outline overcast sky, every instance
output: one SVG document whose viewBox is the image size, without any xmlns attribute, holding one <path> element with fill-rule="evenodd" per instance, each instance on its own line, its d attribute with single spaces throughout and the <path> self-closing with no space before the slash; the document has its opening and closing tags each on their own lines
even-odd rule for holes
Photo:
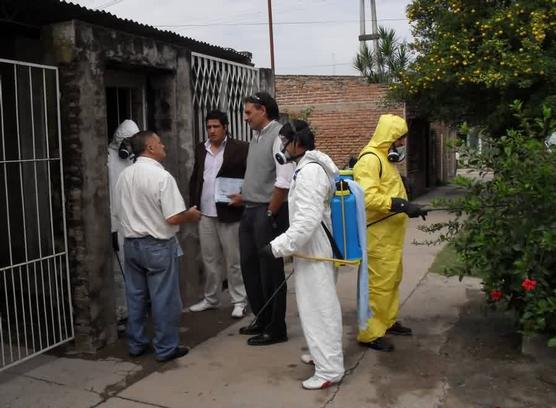
<svg viewBox="0 0 556 408">
<path fill-rule="evenodd" d="M 273 0 L 273 12 L 276 74 L 291 74 L 356 75 L 352 62 L 359 45 L 359 0 Z M 267 0 L 73 0 L 73 2 L 91 8 L 98 8 L 122 17 L 160 28 L 175 31 L 181 35 L 220 46 L 253 52 L 253 61 L 257 67 L 270 67 Z M 376 0 L 378 24 L 394 29 L 401 39 L 410 39 L 410 30 L 405 14 L 405 9 L 410 0 Z M 370 18 L 369 1 L 365 1 L 367 8 L 365 17 Z M 370 22 L 366 22 L 367 32 L 370 32 Z"/>
</svg>

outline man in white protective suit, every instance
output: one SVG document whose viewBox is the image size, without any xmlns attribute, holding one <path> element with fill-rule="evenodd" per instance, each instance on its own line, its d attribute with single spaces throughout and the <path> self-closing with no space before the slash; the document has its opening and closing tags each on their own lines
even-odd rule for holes
<svg viewBox="0 0 556 408">
<path fill-rule="evenodd" d="M 335 178 L 338 173 L 337 167 L 327 155 L 314 149 L 314 135 L 305 121 L 295 120 L 284 125 L 280 131 L 282 143 L 281 153 L 277 153 L 277 159 L 280 163 L 295 161 L 297 165 L 289 191 L 288 199 L 290 207 L 289 218 L 289 228 L 263 248 L 262 252 L 268 256 L 281 257 L 293 255 L 293 264 L 295 275 L 296 298 L 302 327 L 310 354 L 301 355 L 301 360 L 307 364 L 314 364 L 315 371 L 313 376 L 302 382 L 302 388 L 311 390 L 327 388 L 341 381 L 344 374 L 342 343 L 342 319 L 340 303 L 336 291 L 337 270 L 331 262 L 317 259 L 310 260 L 295 256 L 299 255 L 318 258 L 333 258 L 333 249 L 324 227 L 331 231 L 331 218 L 330 203 L 335 190 Z"/>
<path fill-rule="evenodd" d="M 116 182 L 124 169 L 132 165 L 131 157 L 132 155 L 131 148 L 127 140 L 140 131 L 137 125 L 133 120 L 126 119 L 118 126 L 108 147 L 108 156 L 107 163 L 108 169 L 111 222 L 112 241 L 112 245 L 114 253 L 113 260 L 113 269 L 115 285 L 116 299 L 116 316 L 119 328 L 123 322 L 127 317 L 127 311 L 125 285 L 122 268 L 123 268 L 124 257 L 123 234 L 117 232 L 120 227 L 119 223 L 115 217 L 114 206 Z"/>
</svg>

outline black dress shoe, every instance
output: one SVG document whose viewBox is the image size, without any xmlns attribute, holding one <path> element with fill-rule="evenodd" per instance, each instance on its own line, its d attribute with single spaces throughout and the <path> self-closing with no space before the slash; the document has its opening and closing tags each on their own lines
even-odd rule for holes
<svg viewBox="0 0 556 408">
<path fill-rule="evenodd" d="M 262 326 L 254 324 L 255 325 L 250 325 L 242 327 L 239 329 L 239 333 L 243 335 L 258 335 L 263 333 L 264 332 L 264 328 Z"/>
<path fill-rule="evenodd" d="M 178 346 L 172 353 L 167 356 L 163 357 L 156 357 L 157 362 L 167 362 L 180 357 L 184 356 L 188 353 L 190 349 L 188 347 L 182 346 Z"/>
<path fill-rule="evenodd" d="M 362 345 L 378 351 L 391 352 L 394 350 L 394 346 L 390 341 L 383 337 L 381 337 L 369 342 L 358 342 Z"/>
<path fill-rule="evenodd" d="M 274 336 L 267 333 L 264 333 L 257 336 L 252 337 L 247 340 L 247 344 L 253 346 L 258 346 L 269 345 L 282 342 L 286 342 L 288 340 L 287 335 L 281 336 Z"/>
<path fill-rule="evenodd" d="M 399 321 L 396 321 L 386 332 L 386 334 L 405 336 L 411 336 L 412 334 L 412 329 L 408 327 L 403 326 Z"/>
<path fill-rule="evenodd" d="M 139 357 L 144 355 L 152 351 L 152 350 L 151 346 L 148 345 L 136 352 L 134 352 L 128 351 L 128 355 L 133 358 Z"/>
</svg>

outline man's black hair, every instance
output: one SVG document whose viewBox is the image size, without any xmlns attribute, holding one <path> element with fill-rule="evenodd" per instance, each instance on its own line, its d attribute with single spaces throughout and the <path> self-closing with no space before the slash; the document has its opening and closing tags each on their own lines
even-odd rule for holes
<svg viewBox="0 0 556 408">
<path fill-rule="evenodd" d="M 290 142 L 297 142 L 307 150 L 315 150 L 315 139 L 314 134 L 306 121 L 300 120 L 295 119 L 287 122 L 284 126 L 280 129 L 279 134 L 283 136 Z"/>
<path fill-rule="evenodd" d="M 208 123 L 208 120 L 214 119 L 219 120 L 219 121 L 223 127 L 224 125 L 224 127 L 229 125 L 229 122 L 228 117 L 226 113 L 219 110 L 213 110 L 208 112 L 205 119 L 205 123 Z"/>
<path fill-rule="evenodd" d="M 266 113 L 269 120 L 279 120 L 279 109 L 277 104 L 275 100 L 269 93 L 265 92 L 258 92 L 254 94 L 245 98 L 244 99 L 244 103 L 251 103 L 260 106 L 264 106 L 266 109 Z"/>
<path fill-rule="evenodd" d="M 139 132 L 135 134 L 129 139 L 131 146 L 132 151 L 136 158 L 142 155 L 146 149 L 147 140 L 156 135 L 156 133 L 150 130 L 145 130 Z"/>
</svg>

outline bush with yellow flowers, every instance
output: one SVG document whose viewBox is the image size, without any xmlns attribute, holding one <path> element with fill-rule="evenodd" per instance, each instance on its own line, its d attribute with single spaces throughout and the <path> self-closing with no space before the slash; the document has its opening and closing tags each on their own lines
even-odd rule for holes
<svg viewBox="0 0 556 408">
<path fill-rule="evenodd" d="M 414 40 L 411 46 L 415 54 L 415 59 L 396 84 L 392 85 L 392 97 L 410 103 L 424 116 L 451 122 L 465 120 L 471 123 L 486 125 L 495 133 L 502 134 L 510 126 L 514 125 L 513 116 L 508 107 L 516 98 L 524 102 L 524 111 L 535 111 L 544 104 L 556 108 L 556 0 L 415 0 L 407 7 L 407 15 L 412 25 Z"/>
</svg>

